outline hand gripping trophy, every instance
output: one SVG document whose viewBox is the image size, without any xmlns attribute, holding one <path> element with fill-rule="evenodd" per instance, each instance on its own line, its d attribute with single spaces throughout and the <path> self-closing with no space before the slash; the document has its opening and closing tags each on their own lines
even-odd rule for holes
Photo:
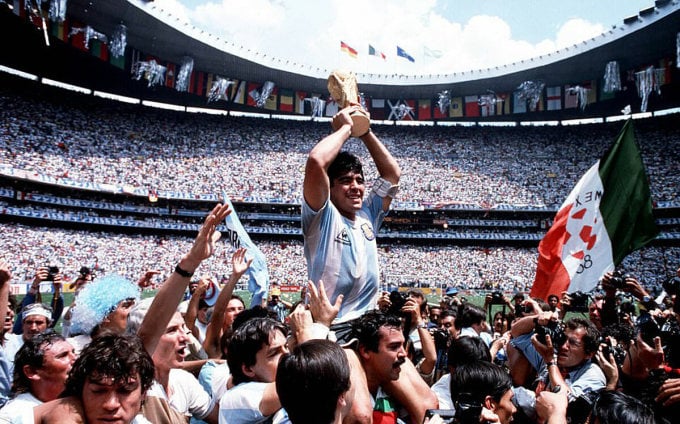
<svg viewBox="0 0 680 424">
<path fill-rule="evenodd" d="M 355 73 L 338 70 L 334 70 L 328 78 L 328 89 L 330 94 L 337 103 L 341 109 L 351 105 L 355 105 L 360 107 L 360 109 L 351 113 L 351 117 L 353 122 L 351 136 L 355 137 L 359 137 L 367 133 L 370 127 L 370 120 L 368 112 L 361 108 L 357 84 Z"/>
</svg>

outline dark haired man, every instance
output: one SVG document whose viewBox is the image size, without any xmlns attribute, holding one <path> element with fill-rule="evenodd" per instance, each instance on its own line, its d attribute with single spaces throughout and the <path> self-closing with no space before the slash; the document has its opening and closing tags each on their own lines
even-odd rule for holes
<svg viewBox="0 0 680 424">
<path fill-rule="evenodd" d="M 606 385 L 606 378 L 600 367 L 591 360 L 599 348 L 600 334 L 596 327 L 588 320 L 581 318 L 572 318 L 564 323 L 564 336 L 562 341 L 553 341 L 548 334 L 545 344 L 538 340 L 537 335 L 533 333 L 535 317 L 537 325 L 549 325 L 551 321 L 556 319 L 556 313 L 545 311 L 537 315 L 524 317 L 514 322 L 511 330 L 513 337 L 512 344 L 521 351 L 538 373 L 540 381 L 538 391 L 542 388 L 553 390 L 558 387 L 565 388 L 570 403 L 579 399 L 583 399 L 591 393 L 604 389 Z M 517 403 L 527 415 L 534 416 L 534 402 L 533 393 L 522 391 L 520 395 L 516 389 Z"/>
<path fill-rule="evenodd" d="M 496 422 L 502 424 L 507 424 L 512 421 L 516 408 L 513 402 L 512 380 L 510 376 L 498 365 L 485 361 L 477 361 L 458 366 L 451 377 L 450 387 L 452 400 L 455 406 L 457 422 L 464 424 L 484 422 Z"/>
<path fill-rule="evenodd" d="M 89 423 L 103 422 L 132 423 L 140 412 L 146 391 L 151 386 L 154 376 L 154 364 L 139 338 L 135 336 L 107 333 L 94 338 L 83 350 L 71 369 L 62 398 L 35 407 L 33 411 L 35 423 L 78 422 L 78 418 Z"/>
<path fill-rule="evenodd" d="M 284 324 L 272 318 L 266 317 L 256 317 L 248 320 L 236 327 L 227 347 L 227 362 L 232 375 L 232 381 L 234 386 L 225 393 L 220 401 L 219 410 L 219 421 L 223 423 L 251 423 L 260 422 L 277 414 L 282 415 L 281 404 L 276 391 L 275 381 L 279 360 L 283 354 L 288 353 L 288 349 L 286 344 L 287 328 Z"/>
<path fill-rule="evenodd" d="M 436 396 L 415 369 L 413 363 L 409 361 L 404 346 L 405 342 L 401 319 L 394 315 L 377 311 L 372 311 L 365 314 L 353 323 L 353 334 L 357 340 L 355 350 L 365 373 L 369 392 L 373 399 L 374 408 L 373 421 L 385 423 L 396 422 L 398 413 L 397 409 L 398 405 L 405 409 L 412 422 L 422 422 L 426 409 L 436 409 Z"/>
<path fill-rule="evenodd" d="M 344 323 L 357 318 L 367 311 L 375 307 L 378 295 L 379 277 L 376 235 L 393 198 L 396 194 L 401 171 L 395 159 L 371 130 L 359 137 L 372 157 L 380 176 L 364 201 L 364 194 L 366 189 L 362 164 L 356 156 L 341 150 L 351 134 L 353 124 L 350 116 L 359 106 L 353 105 L 342 110 L 333 117 L 332 124 L 334 132 L 323 139 L 313 148 L 307 159 L 303 186 L 302 225 L 309 280 L 314 282 L 323 281 L 333 304 L 340 295 L 345 296 L 335 323 Z M 337 332 L 340 341 L 343 335 Z"/>
<path fill-rule="evenodd" d="M 51 330 L 47 330 L 26 341 L 17 353 L 15 360 L 14 377 L 12 389 L 16 396 L 5 405 L 0 411 L 0 422 L 8 421 L 35 406 L 58 398 L 64 389 L 68 374 L 76 358 L 73 347 L 59 334 Z"/>
<path fill-rule="evenodd" d="M 293 424 L 340 424 L 349 411 L 350 399 L 346 399 L 350 386 L 351 367 L 345 352 L 337 343 L 326 340 L 320 340 L 316 339 L 305 342 L 295 347 L 291 353 L 282 356 L 278 366 L 276 381 L 276 387 L 281 403 Z"/>
</svg>

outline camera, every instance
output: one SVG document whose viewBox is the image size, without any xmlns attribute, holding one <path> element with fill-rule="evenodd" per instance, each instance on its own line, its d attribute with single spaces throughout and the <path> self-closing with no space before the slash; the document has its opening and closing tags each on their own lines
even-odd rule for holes
<svg viewBox="0 0 680 424">
<path fill-rule="evenodd" d="M 48 281 L 54 281 L 54 280 L 56 276 L 59 272 L 59 268 L 56 266 L 48 266 L 48 274 L 45 280 Z"/>
<path fill-rule="evenodd" d="M 647 312 L 642 312 L 636 321 L 636 328 L 645 343 L 653 347 L 654 345 L 654 338 L 661 335 L 661 328 L 652 315 Z"/>
<path fill-rule="evenodd" d="M 571 300 L 569 310 L 573 312 L 588 313 L 588 301 L 589 297 L 587 293 L 579 291 L 569 294 Z"/>
<path fill-rule="evenodd" d="M 503 305 L 506 303 L 503 294 L 499 291 L 494 291 L 491 296 L 491 299 L 490 304 L 493 305 Z"/>
<path fill-rule="evenodd" d="M 609 281 L 610 285 L 615 288 L 620 290 L 624 288 L 625 286 L 625 280 L 630 276 L 627 274 L 625 274 L 619 270 L 615 270 L 612 274 L 612 276 Z"/>
<path fill-rule="evenodd" d="M 389 297 L 390 302 L 390 306 L 388 312 L 395 315 L 402 315 L 401 309 L 402 309 L 408 299 L 408 296 L 406 292 L 400 292 L 397 290 L 390 292 Z"/>
<path fill-rule="evenodd" d="M 438 350 L 442 350 L 447 348 L 449 343 L 449 339 L 450 333 L 446 330 L 439 328 L 434 328 L 430 330 L 431 337 L 432 336 L 435 343 L 435 348 Z"/>
<path fill-rule="evenodd" d="M 537 336 L 538 341 L 545 345 L 546 343 L 546 336 L 550 336 L 551 341 L 554 348 L 558 348 L 563 345 L 566 340 L 566 336 L 564 332 L 564 324 L 560 321 L 551 321 L 546 325 L 539 325 L 535 319 L 534 331 Z"/>
<path fill-rule="evenodd" d="M 605 344 L 602 348 L 602 352 L 605 358 L 609 361 L 610 354 L 613 354 L 615 360 L 618 365 L 622 365 L 626 355 L 626 351 L 619 345 L 613 346 L 609 343 L 603 340 L 601 342 Z"/>
</svg>

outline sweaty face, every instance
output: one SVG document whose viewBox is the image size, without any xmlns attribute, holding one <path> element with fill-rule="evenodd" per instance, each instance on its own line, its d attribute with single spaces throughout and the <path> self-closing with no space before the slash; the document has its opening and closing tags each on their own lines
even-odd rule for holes
<svg viewBox="0 0 680 424">
<path fill-rule="evenodd" d="M 566 341 L 559 347 L 557 363 L 559 367 L 570 368 L 579 365 L 592 356 L 592 353 L 586 355 L 585 348 L 585 344 L 583 339 L 586 334 L 586 329 L 578 327 L 574 330 L 568 329 L 565 330 Z"/>
<path fill-rule="evenodd" d="M 276 372 L 280 358 L 283 354 L 288 353 L 285 335 L 281 331 L 275 330 L 270 337 L 269 344 L 264 344 L 257 353 L 255 359 L 255 364 L 247 369 L 246 373 L 253 381 L 262 382 L 274 382 L 276 378 Z"/>
<path fill-rule="evenodd" d="M 68 342 L 64 340 L 60 340 L 50 344 L 46 344 L 44 350 L 42 367 L 37 372 L 43 382 L 54 384 L 61 384 L 63 388 L 67 375 L 71 368 L 76 358 L 73 346 Z"/>
<path fill-rule="evenodd" d="M 85 383 L 83 388 L 82 401 L 85 414 L 88 423 L 127 424 L 131 422 L 141 409 L 143 396 L 138 374 L 136 378 L 132 378 L 124 382 L 115 382 L 110 378 L 105 378 L 94 380 L 88 378 Z"/>
<path fill-rule="evenodd" d="M 350 219 L 354 219 L 355 213 L 361 209 L 365 188 L 365 183 L 362 175 L 353 171 L 350 171 L 331 181 L 330 196 L 331 201 L 342 215 Z"/>
</svg>

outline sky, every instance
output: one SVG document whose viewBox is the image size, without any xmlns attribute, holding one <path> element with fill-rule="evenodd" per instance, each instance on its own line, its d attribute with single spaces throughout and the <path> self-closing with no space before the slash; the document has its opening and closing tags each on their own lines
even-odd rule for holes
<svg viewBox="0 0 680 424">
<path fill-rule="evenodd" d="M 508 64 L 555 51 L 608 31 L 613 25 L 622 26 L 624 18 L 636 14 L 641 10 L 654 5 L 652 0 L 336 0 L 155 0 L 154 4 L 197 27 L 247 49 L 300 64 L 331 69 L 341 68 L 360 73 L 420 75 L 459 72 Z M 357 57 L 353 58 L 339 49 L 341 40 L 357 51 Z M 415 59 L 414 63 L 396 55 L 397 45 Z M 386 59 L 368 55 L 368 44 L 386 55 Z"/>
</svg>

